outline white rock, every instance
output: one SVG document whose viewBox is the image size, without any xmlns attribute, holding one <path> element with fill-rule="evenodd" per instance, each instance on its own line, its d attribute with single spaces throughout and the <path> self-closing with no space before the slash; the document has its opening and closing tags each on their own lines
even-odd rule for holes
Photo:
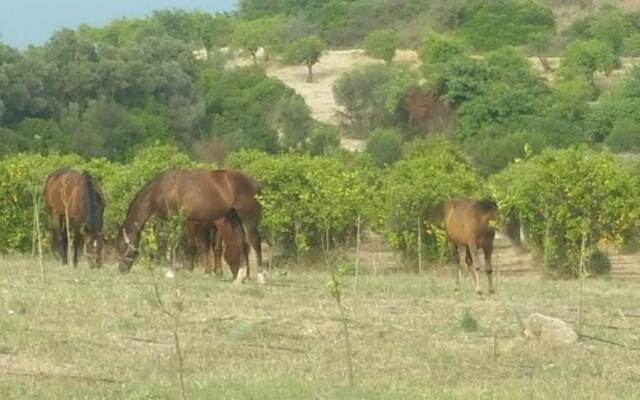
<svg viewBox="0 0 640 400">
<path fill-rule="evenodd" d="M 560 319 L 537 313 L 532 313 L 524 320 L 525 328 L 525 335 L 536 343 L 547 347 L 556 348 L 573 344 L 577 341 L 578 336 L 572 328 L 565 322 Z"/>
</svg>

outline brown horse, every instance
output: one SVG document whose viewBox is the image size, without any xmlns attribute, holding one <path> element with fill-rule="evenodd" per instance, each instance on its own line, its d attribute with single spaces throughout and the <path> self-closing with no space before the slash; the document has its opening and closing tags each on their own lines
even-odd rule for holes
<svg viewBox="0 0 640 400">
<path fill-rule="evenodd" d="M 187 221 L 186 232 L 187 230 L 187 243 L 189 254 L 191 257 L 191 270 L 194 266 L 194 258 L 196 250 L 201 253 L 203 263 L 206 269 L 209 265 L 209 250 L 213 245 L 214 258 L 215 262 L 214 271 L 218 277 L 222 275 L 222 256 L 236 279 L 243 256 L 246 260 L 249 256 L 250 249 L 247 245 L 244 239 L 244 232 L 240 221 L 235 212 L 230 212 L 226 217 L 215 220 L 213 223 L 206 226 L 201 226 L 191 221 Z"/>
<path fill-rule="evenodd" d="M 464 262 L 470 267 L 474 274 L 477 294 L 481 293 L 479 278 L 480 262 L 477 249 L 482 249 L 484 254 L 485 266 L 489 284 L 489 294 L 494 292 L 492 277 L 492 270 L 491 257 L 493 249 L 493 242 L 495 235 L 495 229 L 490 226 L 488 222 L 499 219 L 497 205 L 492 200 L 476 200 L 461 198 L 456 198 L 436 207 L 436 212 L 432 210 L 428 213 L 442 218 L 450 252 L 455 255 L 457 249 L 458 259 L 456 265 L 456 284 L 459 288 L 461 266 Z"/>
<path fill-rule="evenodd" d="M 141 189 L 130 204 L 125 221 L 119 231 L 116 243 L 120 271 L 124 273 L 129 271 L 139 253 L 138 248 L 141 237 L 141 232 L 147 220 L 153 215 L 163 217 L 181 210 L 186 214 L 187 221 L 195 225 L 195 232 L 198 237 L 207 237 L 212 221 L 223 218 L 233 210 L 237 215 L 244 233 L 244 241 L 252 246 L 258 259 L 258 281 L 263 279 L 260 269 L 262 265 L 261 242 L 257 227 L 260 216 L 260 207 L 256 197 L 259 191 L 258 182 L 240 172 L 231 170 L 207 170 L 203 169 L 189 170 L 178 169 L 164 172 L 156 176 Z M 245 268 L 240 268 L 235 283 L 243 282 L 248 273 L 248 259 L 245 259 Z M 208 260 L 205 264 L 205 272 L 211 273 Z M 208 257 L 208 251 L 202 251 L 203 257 Z"/>
<path fill-rule="evenodd" d="M 84 225 L 84 252 L 87 257 L 92 268 L 101 267 L 102 249 L 102 231 L 105 202 L 101 189 L 87 172 L 81 173 L 67 168 L 54 171 L 47 177 L 44 189 L 44 197 L 47 211 L 50 217 L 52 234 L 52 249 L 58 254 L 65 266 L 68 262 L 67 248 L 68 250 L 67 219 L 69 224 L 69 233 L 73 238 L 73 265 L 77 267 L 78 257 L 78 251 L 83 238 L 80 231 Z"/>
</svg>

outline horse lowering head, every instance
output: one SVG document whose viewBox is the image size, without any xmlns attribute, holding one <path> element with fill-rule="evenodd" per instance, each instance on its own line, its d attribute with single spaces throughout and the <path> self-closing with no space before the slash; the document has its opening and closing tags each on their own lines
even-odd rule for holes
<svg viewBox="0 0 640 400">
<path fill-rule="evenodd" d="M 119 229 L 116 241 L 116 248 L 118 260 L 118 265 L 120 273 L 129 273 L 133 263 L 139 254 L 139 251 L 133 237 L 132 237 L 131 233 L 127 233 L 126 229 L 123 227 Z"/>
</svg>

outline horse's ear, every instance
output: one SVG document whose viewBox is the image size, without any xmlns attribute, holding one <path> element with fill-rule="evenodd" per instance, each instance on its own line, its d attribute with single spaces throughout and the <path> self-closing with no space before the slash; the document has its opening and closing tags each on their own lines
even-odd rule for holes
<svg viewBox="0 0 640 400">
<path fill-rule="evenodd" d="M 124 242 L 128 245 L 130 245 L 131 242 L 130 241 L 127 233 L 125 229 L 123 228 L 122 227 L 121 231 L 123 235 Z"/>
</svg>

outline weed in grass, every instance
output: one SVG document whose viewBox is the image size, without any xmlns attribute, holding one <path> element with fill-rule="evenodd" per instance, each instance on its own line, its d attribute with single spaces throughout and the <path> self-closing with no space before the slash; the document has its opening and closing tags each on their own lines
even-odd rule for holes
<svg viewBox="0 0 640 400">
<path fill-rule="evenodd" d="M 478 325 L 477 321 L 468 308 L 465 308 L 463 312 L 462 317 L 460 323 L 462 329 L 466 332 L 474 332 L 478 331 Z"/>
</svg>

